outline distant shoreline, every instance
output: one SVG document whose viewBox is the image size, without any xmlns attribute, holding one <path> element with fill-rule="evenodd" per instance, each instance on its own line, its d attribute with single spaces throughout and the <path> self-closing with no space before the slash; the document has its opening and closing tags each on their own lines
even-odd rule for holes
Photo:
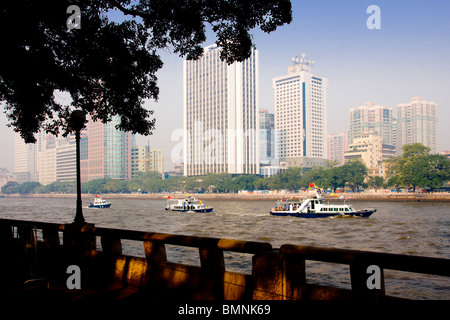
<svg viewBox="0 0 450 320">
<path fill-rule="evenodd" d="M 358 201 L 387 201 L 410 202 L 450 202 L 450 193 L 399 193 L 369 192 L 367 193 L 337 193 L 339 197 L 343 196 L 345 200 Z M 260 200 L 278 200 L 293 197 L 306 197 L 309 193 L 284 193 L 273 194 L 232 193 L 218 193 L 208 194 L 210 193 L 200 194 L 190 193 L 191 196 L 204 200 L 228 200 L 232 201 L 241 200 L 247 200 L 251 201 Z M 102 194 L 102 197 L 109 199 L 132 199 L 165 200 L 170 196 L 174 198 L 181 198 L 186 196 L 186 194 L 174 193 L 176 194 L 141 194 L 134 193 L 130 194 Z M 30 194 L 26 195 L 20 194 L 2 194 L 0 197 L 7 198 L 76 198 L 76 194 Z M 82 198 L 87 199 L 92 198 L 96 195 L 90 194 L 82 194 Z M 325 194 L 325 198 L 331 200 L 339 200 L 339 198 L 335 198 Z"/>
</svg>

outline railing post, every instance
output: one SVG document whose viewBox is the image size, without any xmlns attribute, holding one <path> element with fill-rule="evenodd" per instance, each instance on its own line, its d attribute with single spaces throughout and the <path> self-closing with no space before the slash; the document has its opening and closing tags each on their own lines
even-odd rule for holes
<svg viewBox="0 0 450 320">
<path fill-rule="evenodd" d="M 207 298 L 212 290 L 212 299 L 224 300 L 224 274 L 225 270 L 224 257 L 223 250 L 212 247 L 208 248 L 199 248 L 200 259 L 203 284 L 206 290 L 206 294 Z"/>
<path fill-rule="evenodd" d="M 0 226 L 0 240 L 9 240 L 13 238 L 13 235 L 12 226 L 6 223 L 1 223 Z"/>
<path fill-rule="evenodd" d="M 96 236 L 88 230 L 94 228 L 94 224 L 90 224 L 86 223 L 82 224 L 73 223 L 64 225 L 63 240 L 63 246 L 68 249 L 71 249 L 78 252 L 83 252 L 92 250 L 96 248 Z"/>
<path fill-rule="evenodd" d="M 60 243 L 60 241 L 58 231 L 58 226 L 50 225 L 46 225 L 43 229 L 43 239 L 48 248 L 55 248 L 59 247 Z"/>
<path fill-rule="evenodd" d="M 304 298 L 305 294 L 304 294 L 306 287 L 306 262 L 304 258 L 298 255 L 284 255 L 284 294 L 287 299 L 293 299 L 298 300 Z"/>
<path fill-rule="evenodd" d="M 121 238 L 117 235 L 111 232 L 102 235 L 101 238 L 102 252 L 106 255 L 113 257 L 114 257 L 118 256 L 122 254 L 122 251 Z"/>
<path fill-rule="evenodd" d="M 165 245 L 163 242 L 155 241 L 144 241 L 144 247 L 146 260 L 148 264 L 148 270 L 150 277 L 150 279 L 155 280 L 161 270 L 160 264 L 167 261 L 167 258 Z"/>
<path fill-rule="evenodd" d="M 279 253 L 263 253 L 259 254 L 255 254 L 253 258 L 253 268 L 252 272 L 253 282 L 253 300 L 280 300 L 301 299 L 304 295 L 304 291 L 306 282 L 305 263 L 305 259 L 296 255 L 286 255 Z"/>
<path fill-rule="evenodd" d="M 163 242 L 153 241 L 144 241 L 144 247 L 146 259 L 149 264 L 150 268 L 155 268 L 161 263 L 167 261 L 166 250 L 165 245 Z"/>
<path fill-rule="evenodd" d="M 253 300 L 283 300 L 283 260 L 281 254 L 265 253 L 258 253 L 253 256 L 252 261 L 252 272 L 253 294 Z"/>
<path fill-rule="evenodd" d="M 36 241 L 35 229 L 34 226 L 30 225 L 18 225 L 17 228 L 18 237 L 22 240 L 28 243 L 28 244 L 33 243 Z"/>
<path fill-rule="evenodd" d="M 154 294 L 158 295 L 161 291 L 165 289 L 165 283 L 163 280 L 163 268 L 162 264 L 167 261 L 166 248 L 164 242 L 156 241 L 144 241 L 144 248 L 147 265 L 145 285 L 149 291 L 153 291 Z"/>
</svg>

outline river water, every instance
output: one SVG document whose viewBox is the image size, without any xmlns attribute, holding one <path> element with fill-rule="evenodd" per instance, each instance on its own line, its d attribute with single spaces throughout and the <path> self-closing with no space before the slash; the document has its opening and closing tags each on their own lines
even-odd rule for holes
<svg viewBox="0 0 450 320">
<path fill-rule="evenodd" d="M 283 244 L 292 244 L 362 250 L 443 258 L 450 259 L 450 204 L 443 202 L 353 202 L 354 209 L 377 208 L 377 212 L 369 218 L 335 218 L 309 219 L 290 217 L 276 217 L 269 214 L 274 201 L 252 201 L 210 200 L 206 204 L 215 208 L 213 213 L 178 213 L 164 210 L 165 200 L 151 200 L 113 199 L 111 209 L 87 209 L 88 198 L 83 200 L 83 213 L 86 221 L 100 227 L 107 227 L 176 234 L 268 242 L 275 248 L 279 247 Z M 0 218 L 7 218 L 62 223 L 72 223 L 75 213 L 75 198 L 0 198 Z M 430 276 L 389 270 L 385 270 L 386 294 L 396 296 L 417 299 L 450 299 L 450 279 L 446 277 Z M 307 282 L 350 288 L 350 278 L 348 266 L 315 262 L 307 262 Z M 167 246 L 168 257 L 169 261 L 199 265 L 198 250 Z M 225 253 L 226 270 L 251 273 L 251 256 L 245 254 Z M 142 244 L 134 241 L 123 241 L 123 253 L 143 256 Z"/>
</svg>

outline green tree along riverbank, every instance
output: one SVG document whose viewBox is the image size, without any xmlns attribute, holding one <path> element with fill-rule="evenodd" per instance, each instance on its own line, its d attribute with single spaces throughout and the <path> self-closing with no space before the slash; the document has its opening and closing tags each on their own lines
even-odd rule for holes
<svg viewBox="0 0 450 320">
<path fill-rule="evenodd" d="M 82 184 L 82 192 L 91 194 L 102 193 L 123 193 L 146 192 L 150 193 L 171 192 L 194 192 L 217 193 L 232 193 L 241 190 L 296 190 L 308 187 L 311 181 L 322 188 L 330 188 L 334 189 L 346 187 L 353 190 L 365 186 L 364 180 L 367 175 L 367 170 L 361 162 L 353 162 L 340 167 L 317 168 L 306 172 L 299 168 L 290 168 L 286 171 L 270 177 L 262 178 L 256 175 L 233 175 L 224 173 L 218 174 L 211 173 L 204 176 L 183 177 L 171 177 L 164 180 L 159 172 L 139 172 L 129 181 L 110 179 L 97 179 Z M 56 182 L 43 186 L 37 182 L 28 182 L 20 184 L 16 182 L 10 182 L 1 188 L 3 194 L 60 193 L 75 193 L 76 189 L 75 182 Z"/>
<path fill-rule="evenodd" d="M 388 187 L 397 188 L 437 188 L 450 179 L 450 160 L 443 156 L 429 154 L 429 149 L 419 144 L 404 146 L 403 155 L 389 161 L 388 168 L 389 179 L 385 181 L 382 177 L 368 177 L 366 168 L 361 161 L 352 161 L 342 166 L 334 166 L 320 167 L 306 172 L 301 168 L 293 167 L 274 176 L 262 178 L 256 175 L 232 175 L 224 173 L 218 174 L 211 173 L 203 176 L 185 177 L 171 177 L 163 180 L 159 172 L 139 172 L 129 181 L 110 179 L 97 179 L 82 184 L 82 192 L 91 194 L 108 193 L 134 193 L 138 192 L 153 193 L 171 192 L 212 193 L 234 193 L 240 190 L 289 190 L 293 191 L 308 188 L 309 184 L 313 183 L 317 186 L 334 191 L 339 188 L 354 192 L 362 188 L 371 188 L 376 189 Z M 76 182 L 56 182 L 43 186 L 36 182 L 28 182 L 20 184 L 16 182 L 9 182 L 1 188 L 3 194 L 21 194 L 76 193 Z"/>
<path fill-rule="evenodd" d="M 450 161 L 445 155 L 430 154 L 431 149 L 419 143 L 415 143 L 410 145 L 404 145 L 402 148 L 403 152 L 402 155 L 388 160 L 387 164 L 388 173 L 390 178 L 388 183 L 390 186 L 405 187 L 412 187 L 413 191 L 418 187 L 422 187 L 437 188 L 441 186 L 443 182 L 450 180 Z"/>
</svg>

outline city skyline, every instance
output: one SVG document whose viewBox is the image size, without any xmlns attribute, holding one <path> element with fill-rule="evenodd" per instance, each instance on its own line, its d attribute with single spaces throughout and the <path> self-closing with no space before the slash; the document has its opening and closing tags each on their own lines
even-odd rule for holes
<svg viewBox="0 0 450 320">
<path fill-rule="evenodd" d="M 292 57 L 299 56 L 303 53 L 317 61 L 314 72 L 328 77 L 328 133 L 337 134 L 349 128 L 349 109 L 373 100 L 378 104 L 391 107 L 395 116 L 397 112 L 397 105 L 410 101 L 411 97 L 419 96 L 438 105 L 438 143 L 437 151 L 450 150 L 450 141 L 444 138 L 449 135 L 449 129 L 445 127 L 445 120 L 450 118 L 450 92 L 446 89 L 450 84 L 446 75 L 450 69 L 450 62 L 447 58 L 450 47 L 450 23 L 446 13 L 450 11 L 450 4 L 439 1 L 361 1 L 356 4 L 352 1 L 321 1 L 310 3 L 293 2 L 293 22 L 270 34 L 255 31 L 253 40 L 260 54 L 260 103 L 258 108 L 274 112 L 274 104 L 271 78 L 284 73 Z M 174 132 L 182 128 L 182 58 L 168 52 L 161 52 L 164 68 L 158 73 L 160 90 L 159 102 L 150 101 L 145 104 L 155 112 L 156 129 L 153 135 L 148 137 L 137 137 L 138 145 L 146 144 L 148 140 L 153 147 L 163 149 L 166 160 L 165 168 L 170 169 L 173 150 L 183 141 Z M 0 118 L 2 138 L 0 144 L 5 151 L 0 159 L 0 166 L 13 170 L 14 137 L 12 129 L 5 126 L 7 122 L 3 113 Z M 370 30 L 365 23 L 370 16 L 365 10 L 372 4 L 379 5 L 381 12 L 381 29 Z M 213 43 L 215 39 L 210 32 L 205 46 Z"/>
</svg>

